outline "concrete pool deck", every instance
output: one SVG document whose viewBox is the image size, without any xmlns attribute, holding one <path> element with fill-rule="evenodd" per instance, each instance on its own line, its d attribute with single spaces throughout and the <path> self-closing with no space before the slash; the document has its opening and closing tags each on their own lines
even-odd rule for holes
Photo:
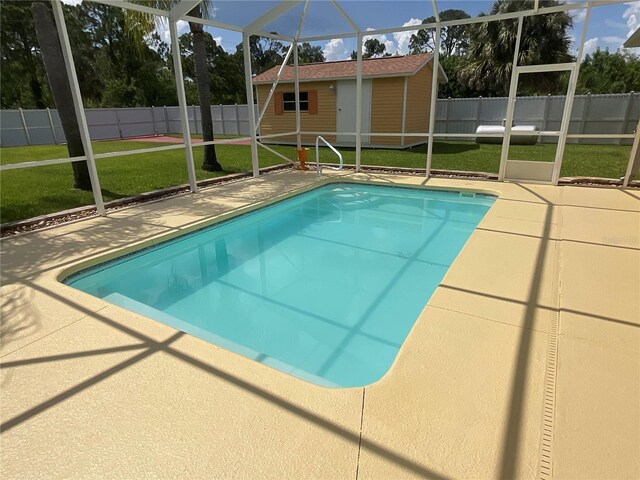
<svg viewBox="0 0 640 480">
<path fill-rule="evenodd" d="M 318 183 L 315 173 L 287 171 L 203 189 L 199 193 L 131 207 L 112 214 L 2 240 L 2 302 L 0 466 L 3 478 L 310 478 L 333 479 L 448 478 L 639 478 L 640 466 L 640 190 L 503 183 L 367 173 L 335 173 L 324 175 L 384 183 L 490 190 L 500 195 L 448 272 L 414 326 L 390 371 L 382 380 L 364 388 L 329 389 L 310 384 L 58 283 L 56 276 L 73 265 L 168 234 L 175 235 L 206 219 Z"/>
</svg>

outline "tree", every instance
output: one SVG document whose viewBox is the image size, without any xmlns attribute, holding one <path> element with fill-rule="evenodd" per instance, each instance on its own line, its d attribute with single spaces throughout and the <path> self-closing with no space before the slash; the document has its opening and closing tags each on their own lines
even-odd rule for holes
<svg viewBox="0 0 640 480">
<path fill-rule="evenodd" d="M 479 95 L 478 92 L 470 88 L 466 85 L 458 80 L 458 73 L 465 61 L 465 57 L 460 55 L 449 55 L 440 57 L 440 65 L 447 76 L 448 82 L 439 85 L 438 91 L 439 93 L 439 98 L 464 98 L 475 97 Z"/>
<path fill-rule="evenodd" d="M 298 44 L 298 55 L 299 63 L 320 63 L 326 61 L 321 46 L 312 46 L 310 43 L 304 42 L 302 44 Z"/>
<path fill-rule="evenodd" d="M 440 45 L 440 51 L 443 56 L 458 55 L 463 55 L 469 43 L 468 25 L 457 25 L 455 26 L 446 26 L 441 28 Z M 422 29 L 411 36 L 409 47 L 411 55 L 426 52 L 433 52 L 435 46 L 433 30 Z M 447 9 L 439 13 L 441 21 L 447 21 L 470 18 L 470 15 L 466 11 L 455 9 Z M 431 16 L 423 20 L 422 24 L 431 24 L 436 22 L 435 16 Z"/>
<path fill-rule="evenodd" d="M 457 77 L 470 88 L 489 94 L 507 95 L 509 90 L 518 21 L 514 19 L 479 23 L 469 27 L 470 42 L 466 54 L 466 60 Z M 518 62 L 519 65 L 552 64 L 573 61 L 570 51 L 571 41 L 566 31 L 573 25 L 570 16 L 566 11 L 549 14 L 532 16 L 524 18 Z M 538 93 L 554 93 L 558 91 L 562 83 L 560 75 L 548 73 L 522 75 L 519 84 L 522 88 Z M 497 0 L 490 11 L 490 15 L 510 13 L 534 8 L 534 0 Z M 551 7 L 561 5 L 557 0 L 540 0 L 539 7 Z"/>
<path fill-rule="evenodd" d="M 46 107 L 41 79 L 43 75 L 43 68 L 41 60 L 36 53 L 37 47 L 37 40 L 30 11 L 30 3 L 3 0 L 0 4 L 0 23 L 3 27 L 0 31 L 1 44 L 2 66 L 0 73 L 2 77 L 2 108 L 19 107 L 29 107 L 42 108 Z"/>
<path fill-rule="evenodd" d="M 209 80 L 209 75 L 207 63 L 207 53 L 205 43 L 205 37 L 204 26 L 198 23 L 188 22 L 192 36 L 195 77 L 199 102 L 204 142 L 214 141 L 213 121 L 211 111 Z M 222 165 L 218 162 L 215 145 L 205 145 L 202 169 L 209 171 L 223 171 Z M 203 5 L 199 4 L 190 13 L 198 18 L 203 18 Z"/>
<path fill-rule="evenodd" d="M 384 56 L 389 56 L 391 55 L 386 53 L 386 46 L 376 38 L 368 38 L 364 43 L 364 49 L 362 57 L 365 58 L 372 58 Z M 351 57 L 352 61 L 357 59 L 357 51 L 352 51 Z"/>
<path fill-rule="evenodd" d="M 72 96 L 71 88 L 67 74 L 57 29 L 48 6 L 40 1 L 34 1 L 31 6 L 34 23 L 51 90 L 58 110 L 67 142 L 67 147 L 70 157 L 76 157 L 85 155 Z M 83 162 L 71 162 L 74 174 L 74 187 L 84 190 L 91 190 L 91 185 L 87 163 Z"/>
<path fill-rule="evenodd" d="M 175 83 L 166 63 L 167 46 L 154 31 L 153 19 L 147 15 L 92 2 L 84 2 L 74 7 L 68 7 L 74 11 L 73 20 L 79 24 L 93 49 L 81 49 L 82 43 L 75 39 L 71 39 L 74 50 L 74 58 L 83 65 L 78 67 L 79 81 L 82 86 L 83 95 L 89 103 L 106 107 L 126 107 L 171 104 L 176 102 Z"/>
<path fill-rule="evenodd" d="M 586 55 L 581 65 L 576 90 L 578 94 L 602 94 L 635 92 L 640 91 L 640 58 L 628 52 L 620 51 L 612 53 L 598 49 L 592 54 Z"/>
<path fill-rule="evenodd" d="M 243 103 L 246 98 L 244 79 L 244 73 L 232 55 L 228 54 L 215 40 L 210 33 L 204 31 L 204 37 L 210 88 L 210 101 L 215 104 L 224 104 Z M 180 49 L 182 57 L 183 72 L 185 77 L 186 87 L 195 92 L 195 71 L 193 41 L 193 35 L 189 32 L 180 36 Z M 187 97 L 188 102 L 198 101 L 196 97 L 192 98 L 191 91 Z"/>
<path fill-rule="evenodd" d="M 283 44 L 276 39 L 256 36 L 251 36 L 250 41 L 250 51 L 252 62 L 253 73 L 260 74 L 268 70 L 273 67 L 282 63 L 286 54 L 286 50 Z M 243 44 L 239 43 L 236 47 L 236 51 L 234 55 L 238 64 L 242 66 L 244 72 L 243 61 L 244 55 Z"/>
<path fill-rule="evenodd" d="M 48 85 L 45 68 L 38 43 L 31 8 L 32 0 L 18 1 L 0 0 L 0 65 L 1 84 L 0 95 L 2 108 L 45 108 L 54 106 L 54 101 Z M 93 57 L 90 53 L 85 54 L 86 50 L 91 47 L 88 37 L 76 20 L 72 7 L 63 4 L 63 9 L 68 33 L 74 48 L 78 77 L 84 92 L 86 87 L 83 83 L 83 74 L 91 75 L 91 67 L 82 59 Z"/>
</svg>

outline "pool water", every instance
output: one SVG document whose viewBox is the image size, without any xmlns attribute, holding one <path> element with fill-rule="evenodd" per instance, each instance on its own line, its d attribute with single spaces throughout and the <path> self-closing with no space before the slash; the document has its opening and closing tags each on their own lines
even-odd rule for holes
<svg viewBox="0 0 640 480">
<path fill-rule="evenodd" d="M 443 276 L 496 198 L 490 195 L 344 183 L 323 186 L 272 205 L 84 271 L 65 280 L 68 285 L 171 326 L 272 367 L 323 386 L 344 387 L 364 386 L 381 378 L 391 366 L 408 333 Z"/>
</svg>

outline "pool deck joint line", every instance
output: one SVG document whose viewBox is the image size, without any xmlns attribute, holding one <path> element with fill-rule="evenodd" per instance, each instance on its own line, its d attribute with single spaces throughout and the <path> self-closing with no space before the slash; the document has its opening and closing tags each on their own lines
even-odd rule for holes
<svg viewBox="0 0 640 480">
<path fill-rule="evenodd" d="M 365 396 L 366 392 L 366 387 L 362 387 L 362 406 L 361 413 L 360 428 L 358 448 L 358 452 L 356 468 L 356 473 L 355 478 L 358 480 L 359 472 L 360 459 L 360 455 L 362 444 L 362 433 L 364 421 Z"/>
</svg>

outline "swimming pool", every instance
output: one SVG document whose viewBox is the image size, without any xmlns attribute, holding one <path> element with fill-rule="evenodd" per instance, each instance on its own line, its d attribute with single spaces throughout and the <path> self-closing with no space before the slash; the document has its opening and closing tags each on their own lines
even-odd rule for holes
<svg viewBox="0 0 640 480">
<path fill-rule="evenodd" d="M 80 272 L 63 281 L 68 285 L 305 380 L 325 386 L 348 387 L 367 385 L 381 378 L 391 366 L 408 333 L 443 276 L 494 201 L 495 196 L 465 192 L 344 183 L 333 183 Z"/>
</svg>

